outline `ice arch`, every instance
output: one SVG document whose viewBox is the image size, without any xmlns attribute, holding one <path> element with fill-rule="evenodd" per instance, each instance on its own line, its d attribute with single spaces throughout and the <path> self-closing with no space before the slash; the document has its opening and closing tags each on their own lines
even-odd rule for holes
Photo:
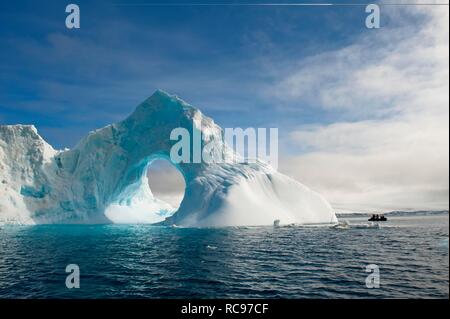
<svg viewBox="0 0 450 319">
<path fill-rule="evenodd" d="M 169 137 L 173 128 L 182 127 L 191 132 L 196 130 L 201 132 L 201 144 L 215 145 L 214 149 L 224 149 L 226 158 L 234 157 L 233 152 L 226 147 L 221 128 L 198 110 L 176 97 L 162 91 L 158 91 L 145 101 L 125 120 L 92 132 L 83 139 L 71 150 L 57 152 L 40 137 L 33 126 L 0 126 L 0 179 L 2 183 L 0 190 L 0 222 L 4 220 L 23 223 L 65 223 L 158 222 L 163 225 L 195 226 L 272 225 L 274 220 L 279 219 L 282 223 L 325 223 L 336 222 L 336 217 L 327 201 L 323 197 L 296 181 L 275 171 L 265 163 L 181 163 L 175 165 L 183 176 L 186 184 L 185 196 L 178 210 L 172 215 L 151 193 L 145 173 L 150 162 L 157 158 L 169 158 L 170 150 L 174 143 Z"/>
</svg>

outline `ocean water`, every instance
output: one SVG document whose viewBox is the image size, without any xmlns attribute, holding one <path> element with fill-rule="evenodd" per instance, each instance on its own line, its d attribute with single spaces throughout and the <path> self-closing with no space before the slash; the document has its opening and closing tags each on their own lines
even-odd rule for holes
<svg viewBox="0 0 450 319">
<path fill-rule="evenodd" d="M 378 229 L 354 227 L 347 229 L 333 229 L 329 227 L 267 227 L 200 229 L 157 227 L 145 225 L 51 225 L 29 226 L 0 226 L 0 298 L 248 298 L 449 298 L 449 219 L 447 214 L 435 216 L 412 216 L 392 217 Z M 77 264 L 80 269 L 80 289 L 67 289 L 65 283 L 67 274 L 64 270 L 68 264 Z M 380 288 L 366 288 L 366 267 L 369 263 L 379 266 Z M 345 218 L 353 225 L 367 223 L 365 218 Z"/>
</svg>

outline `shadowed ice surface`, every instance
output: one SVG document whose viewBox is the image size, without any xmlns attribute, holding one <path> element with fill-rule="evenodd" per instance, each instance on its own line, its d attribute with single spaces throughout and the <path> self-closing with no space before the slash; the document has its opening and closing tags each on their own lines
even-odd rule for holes
<svg viewBox="0 0 450 319">
<path fill-rule="evenodd" d="M 434 216 L 392 217 L 378 229 L 351 228 L 347 229 L 334 229 L 327 227 L 263 227 L 206 229 L 157 227 L 146 225 L 78 225 L 0 226 L 0 298 L 214 298 L 218 297 L 271 298 L 449 298 L 448 215 Z M 65 267 L 69 264 L 78 264 L 81 272 L 81 289 L 67 289 Z M 366 274 L 365 267 L 369 264 L 376 264 L 380 267 L 381 285 L 380 289 L 368 289 L 365 285 Z M 365 223 L 366 219 L 349 218 L 350 224 Z"/>
</svg>

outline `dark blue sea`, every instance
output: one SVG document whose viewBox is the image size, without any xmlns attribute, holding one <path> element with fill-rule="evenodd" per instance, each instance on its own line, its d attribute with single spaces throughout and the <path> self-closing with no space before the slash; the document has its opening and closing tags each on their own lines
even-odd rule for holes
<svg viewBox="0 0 450 319">
<path fill-rule="evenodd" d="M 237 298 L 449 298 L 449 214 L 425 216 L 393 216 L 379 228 L 363 228 L 368 218 L 345 218 L 354 226 L 347 229 L 333 229 L 327 226 L 309 227 L 262 227 L 203 229 L 158 227 L 145 225 L 51 225 L 29 226 L 0 226 L 0 298 Z M 65 270 L 68 264 L 78 264 L 80 271 L 80 288 L 67 289 L 65 282 L 67 274 Z M 366 267 L 369 263 L 379 266 L 380 288 L 366 288 Z"/>
</svg>

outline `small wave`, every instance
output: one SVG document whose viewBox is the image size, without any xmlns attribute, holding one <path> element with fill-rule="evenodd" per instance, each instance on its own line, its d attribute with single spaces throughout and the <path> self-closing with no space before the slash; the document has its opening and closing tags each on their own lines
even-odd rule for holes
<svg viewBox="0 0 450 319">
<path fill-rule="evenodd" d="M 380 227 L 381 226 L 377 223 L 373 223 L 371 222 L 367 223 L 355 224 L 351 224 L 347 221 L 342 221 L 337 224 L 331 226 L 332 229 L 346 230 L 349 229 L 379 229 Z"/>
<path fill-rule="evenodd" d="M 351 228 L 362 229 L 378 229 L 380 228 L 380 224 L 376 223 L 367 223 L 365 224 L 355 224 L 351 225 Z"/>
<path fill-rule="evenodd" d="M 439 247 L 437 248 L 446 249 L 448 250 L 449 246 L 449 238 L 445 238 L 441 240 L 440 240 L 437 245 Z"/>
</svg>

